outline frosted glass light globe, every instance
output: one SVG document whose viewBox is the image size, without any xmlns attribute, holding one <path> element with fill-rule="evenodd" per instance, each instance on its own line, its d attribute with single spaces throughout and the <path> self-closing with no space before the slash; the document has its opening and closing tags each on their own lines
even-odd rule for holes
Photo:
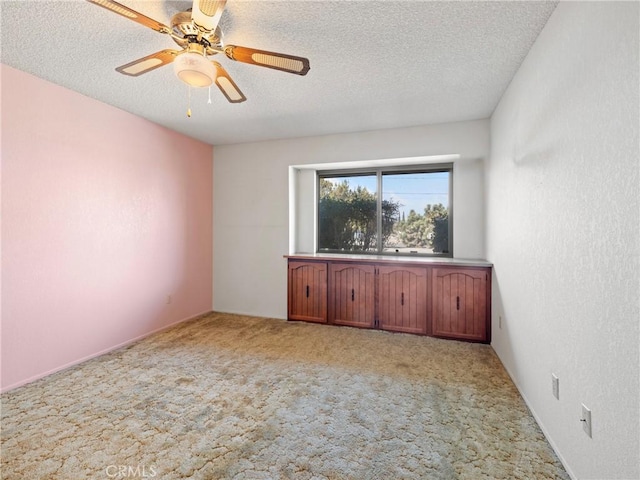
<svg viewBox="0 0 640 480">
<path fill-rule="evenodd" d="M 216 75 L 216 69 L 212 62 L 201 54 L 194 52 L 185 52 L 177 56 L 173 62 L 175 74 L 185 83 L 194 87 L 208 87 L 215 81 Z"/>
</svg>

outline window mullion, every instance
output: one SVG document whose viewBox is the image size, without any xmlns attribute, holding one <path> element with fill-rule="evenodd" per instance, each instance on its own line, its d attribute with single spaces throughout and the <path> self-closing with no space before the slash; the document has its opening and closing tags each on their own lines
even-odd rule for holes
<svg viewBox="0 0 640 480">
<path fill-rule="evenodd" d="M 382 253 L 383 249 L 382 221 L 382 174 L 381 170 L 377 170 L 376 175 L 377 173 L 377 219 L 376 231 L 377 245 L 377 252 L 378 254 Z"/>
</svg>

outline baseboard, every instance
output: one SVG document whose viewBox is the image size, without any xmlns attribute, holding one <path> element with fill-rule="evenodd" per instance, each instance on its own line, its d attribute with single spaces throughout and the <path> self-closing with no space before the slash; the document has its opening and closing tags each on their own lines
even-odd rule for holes
<svg viewBox="0 0 640 480">
<path fill-rule="evenodd" d="M 102 350 L 96 353 L 86 356 L 40 374 L 38 374 L 21 381 L 0 389 L 0 393 L 4 393 L 19 387 L 33 382 L 40 379 L 69 368 L 118 349 L 132 344 L 149 336 L 169 329 L 181 323 L 196 319 L 212 312 L 209 310 L 204 312 L 178 320 L 162 327 L 153 330 L 138 336 Z"/>
<path fill-rule="evenodd" d="M 275 315 L 273 316 L 266 316 L 262 314 L 249 313 L 245 312 L 229 310 L 219 310 L 214 308 L 213 313 L 222 313 L 229 314 L 246 316 L 251 317 L 263 318 L 267 318 L 283 320 L 287 320 L 288 318 Z"/>
<path fill-rule="evenodd" d="M 578 480 L 578 477 L 573 472 L 560 452 L 557 446 L 549 434 L 541 420 L 538 416 L 520 387 L 514 376 L 504 364 L 495 350 L 491 344 L 491 346 L 493 351 L 512 381 L 533 417 L 540 428 L 543 434 L 572 480 Z"/>
</svg>

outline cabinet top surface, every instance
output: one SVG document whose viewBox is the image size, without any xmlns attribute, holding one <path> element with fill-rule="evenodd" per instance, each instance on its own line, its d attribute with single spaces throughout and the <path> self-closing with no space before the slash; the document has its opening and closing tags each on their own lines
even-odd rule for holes
<svg viewBox="0 0 640 480">
<path fill-rule="evenodd" d="M 480 259 L 470 259 L 437 257 L 422 257 L 383 255 L 369 255 L 347 254 L 335 255 L 337 254 L 311 253 L 298 253 L 284 256 L 291 260 L 321 260 L 341 262 L 363 262 L 386 263 L 410 263 L 430 265 L 447 266 L 491 267 L 493 263 Z"/>
</svg>

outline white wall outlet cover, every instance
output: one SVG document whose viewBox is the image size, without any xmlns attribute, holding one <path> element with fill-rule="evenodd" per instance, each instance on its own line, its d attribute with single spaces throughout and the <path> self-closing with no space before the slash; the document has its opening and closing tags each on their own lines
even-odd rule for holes
<svg viewBox="0 0 640 480">
<path fill-rule="evenodd" d="M 559 400 L 559 379 L 556 375 L 552 373 L 552 392 L 555 398 Z"/>
</svg>

